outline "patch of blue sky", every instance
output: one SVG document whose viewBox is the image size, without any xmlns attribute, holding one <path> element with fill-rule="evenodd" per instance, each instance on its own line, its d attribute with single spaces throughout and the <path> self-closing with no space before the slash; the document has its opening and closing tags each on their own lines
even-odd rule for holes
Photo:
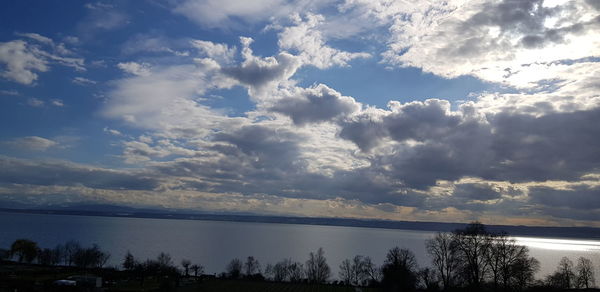
<svg viewBox="0 0 600 292">
<path fill-rule="evenodd" d="M 73 24 L 79 22 L 81 15 L 85 13 L 84 3 L 77 1 L 41 1 L 19 0 L 2 1 L 3 8 L 0 11 L 0 19 L 2 19 L 2 25 L 0 25 L 0 37 L 4 40 L 9 40 L 14 39 L 14 32 L 20 32 L 25 33 L 32 32 L 51 37 L 63 37 L 67 35 L 58 34 L 55 32 L 67 32 L 73 30 Z"/>
<path fill-rule="evenodd" d="M 212 90 L 203 95 L 199 103 L 208 106 L 212 109 L 230 117 L 241 117 L 245 116 L 245 113 L 251 110 L 255 109 L 255 103 L 251 101 L 246 88 L 240 86 L 236 86 L 230 89 L 226 89 Z"/>
<path fill-rule="evenodd" d="M 420 69 L 412 67 L 391 69 L 382 64 L 367 59 L 363 60 L 355 60 L 350 63 L 350 67 L 333 67 L 323 70 L 313 67 L 302 67 L 293 78 L 299 81 L 299 85 L 304 87 L 322 83 L 340 92 L 345 95 L 354 97 L 357 101 L 382 108 L 386 108 L 389 101 L 394 100 L 402 102 L 409 102 L 415 100 L 423 100 L 431 98 L 438 98 L 453 101 L 470 100 L 473 93 L 478 93 L 488 91 L 496 92 L 506 90 L 498 85 L 485 82 L 470 76 L 463 76 L 451 79 L 444 78 L 433 74 L 424 72 Z"/>
</svg>

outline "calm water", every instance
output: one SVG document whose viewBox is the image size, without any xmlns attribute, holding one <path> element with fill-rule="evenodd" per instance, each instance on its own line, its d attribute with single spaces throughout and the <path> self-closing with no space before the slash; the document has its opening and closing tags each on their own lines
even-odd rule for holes
<svg viewBox="0 0 600 292">
<path fill-rule="evenodd" d="M 5 213 L 0 212 L 0 247 L 8 247 L 17 238 L 28 238 L 37 242 L 42 247 L 53 247 L 70 239 L 78 240 L 85 246 L 97 243 L 102 249 L 111 252 L 110 265 L 119 265 L 128 249 L 139 259 L 154 258 L 161 251 L 169 253 L 177 264 L 184 258 L 203 265 L 207 273 L 220 273 L 234 256 L 243 259 L 251 254 L 263 264 L 273 263 L 287 257 L 300 262 L 305 262 L 310 252 L 323 246 L 327 260 L 336 276 L 339 264 L 346 258 L 350 258 L 357 254 L 367 255 L 380 265 L 383 261 L 387 250 L 395 246 L 407 248 L 414 252 L 420 265 L 425 266 L 430 264 L 425 251 L 425 240 L 434 236 L 433 232 L 347 227 L 282 224 L 204 221 L 78 216 Z M 530 254 L 541 262 L 541 270 L 537 277 L 542 277 L 552 272 L 561 257 L 566 256 L 576 263 L 577 257 L 584 256 L 592 259 L 598 273 L 600 265 L 600 241 L 588 240 L 517 237 L 518 242 L 530 248 Z"/>
</svg>

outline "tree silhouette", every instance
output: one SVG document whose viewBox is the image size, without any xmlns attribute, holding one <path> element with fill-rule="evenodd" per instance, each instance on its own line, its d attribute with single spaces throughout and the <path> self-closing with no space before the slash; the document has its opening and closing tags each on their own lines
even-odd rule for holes
<svg viewBox="0 0 600 292">
<path fill-rule="evenodd" d="M 239 259 L 235 258 L 229 262 L 229 263 L 226 268 L 226 273 L 229 278 L 236 279 L 240 278 L 242 269 L 242 263 Z"/>
<path fill-rule="evenodd" d="M 330 276 L 331 271 L 329 265 L 328 265 L 324 256 L 324 252 L 322 248 L 319 248 L 316 254 L 312 252 L 309 254 L 309 258 L 306 263 L 306 275 L 309 282 L 314 283 L 325 283 Z"/>
<path fill-rule="evenodd" d="M 77 251 L 81 249 L 81 245 L 77 241 L 73 240 L 70 240 L 65 243 L 64 248 L 64 263 L 69 266 L 73 265 L 74 261 L 74 255 L 75 255 Z"/>
<path fill-rule="evenodd" d="M 576 267 L 577 279 L 576 283 L 578 288 L 585 288 L 587 289 L 595 285 L 594 268 L 591 260 L 585 257 L 581 257 L 578 259 L 578 263 Z"/>
<path fill-rule="evenodd" d="M 190 267 L 193 272 L 194 272 L 194 275 L 196 278 L 199 274 L 203 274 L 204 272 L 204 267 L 202 265 L 196 264 L 194 264 Z"/>
<path fill-rule="evenodd" d="M 127 253 L 124 258 L 122 265 L 123 268 L 127 271 L 132 271 L 135 267 L 137 263 L 134 257 L 129 250 Z"/>
<path fill-rule="evenodd" d="M 491 242 L 489 246 L 489 251 L 485 253 L 488 267 L 491 272 L 492 282 L 496 291 L 500 286 L 505 290 L 512 288 L 518 290 L 522 289 L 531 282 L 538 267 L 537 261 L 532 261 L 528 254 L 528 249 L 524 246 L 517 245 L 515 240 L 509 237 L 505 232 L 491 237 Z"/>
<path fill-rule="evenodd" d="M 24 262 L 31 263 L 37 257 L 38 251 L 38 247 L 36 242 L 26 239 L 18 239 L 13 242 L 10 250 L 11 254 L 17 256 L 19 262 Z"/>
<path fill-rule="evenodd" d="M 157 257 L 157 263 L 162 267 L 172 267 L 174 266 L 173 263 L 171 256 L 167 253 L 161 252 Z"/>
<path fill-rule="evenodd" d="M 370 257 L 366 256 L 363 260 L 364 270 L 365 274 L 370 285 L 372 285 L 376 284 L 381 281 L 382 277 L 382 273 L 381 268 L 374 264 L 371 259 Z"/>
<path fill-rule="evenodd" d="M 352 260 L 348 259 L 344 260 L 340 266 L 339 276 L 342 281 L 347 285 L 352 285 L 357 286 L 362 285 L 366 285 L 371 278 L 370 274 L 374 269 L 372 261 L 369 257 L 364 257 L 360 255 L 356 255 Z"/>
<path fill-rule="evenodd" d="M 440 233 L 442 232 L 436 234 L 433 238 L 426 241 L 426 249 L 432 260 L 432 264 L 442 282 L 444 289 L 448 289 L 453 286 L 459 264 L 457 245 L 451 233 Z"/>
<path fill-rule="evenodd" d="M 101 250 L 98 245 L 94 244 L 91 248 L 81 248 L 77 250 L 73 256 L 73 262 L 77 267 L 88 268 L 94 267 L 99 268 L 104 266 L 110 257 L 110 254 Z"/>
<path fill-rule="evenodd" d="M 189 271 L 191 263 L 191 261 L 186 259 L 184 259 L 181 261 L 181 265 L 184 269 L 184 272 L 185 276 L 189 276 Z"/>
<path fill-rule="evenodd" d="M 244 271 L 246 276 L 250 277 L 261 273 L 260 264 L 253 256 L 249 256 L 244 264 Z"/>
<path fill-rule="evenodd" d="M 547 277 L 547 284 L 552 287 L 562 289 L 568 289 L 572 287 L 574 283 L 575 275 L 573 271 L 573 262 L 566 257 L 563 257 L 560 261 L 555 272 Z"/>
<path fill-rule="evenodd" d="M 402 249 L 398 247 L 395 247 L 388 251 L 382 270 L 383 276 L 382 283 L 385 289 L 391 291 L 409 291 L 415 289 L 417 281 L 417 263 L 413 252 L 407 249 Z"/>
<path fill-rule="evenodd" d="M 339 279 L 345 283 L 347 285 L 353 285 L 354 283 L 354 274 L 352 264 L 350 260 L 346 259 L 340 264 L 339 269 Z"/>
<path fill-rule="evenodd" d="M 487 231 L 484 225 L 478 222 L 468 224 L 464 229 L 455 230 L 454 235 L 454 240 L 459 253 L 462 273 L 468 285 L 476 289 L 478 289 L 484 281 L 489 268 L 488 263 L 488 254 L 490 245 L 492 241 L 491 235 Z"/>
</svg>

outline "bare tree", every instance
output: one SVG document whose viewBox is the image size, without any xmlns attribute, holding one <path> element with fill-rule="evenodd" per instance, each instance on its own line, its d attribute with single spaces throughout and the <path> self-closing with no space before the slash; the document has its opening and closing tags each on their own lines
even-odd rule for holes
<svg viewBox="0 0 600 292">
<path fill-rule="evenodd" d="M 204 267 L 201 265 L 197 264 L 193 264 L 190 268 L 194 273 L 195 278 L 196 277 L 200 274 L 203 274 L 204 272 Z"/>
<path fill-rule="evenodd" d="M 346 259 L 340 264 L 339 269 L 339 279 L 345 283 L 346 285 L 350 285 L 353 284 L 354 275 L 351 261 L 348 259 Z"/>
<path fill-rule="evenodd" d="M 42 248 L 44 249 L 39 249 L 38 254 L 38 263 L 42 265 L 51 265 L 52 259 L 52 250 L 48 248 Z"/>
<path fill-rule="evenodd" d="M 63 258 L 64 250 L 64 246 L 59 244 L 60 245 L 56 245 L 52 250 L 52 265 L 59 265 Z"/>
<path fill-rule="evenodd" d="M 510 286 L 513 290 L 520 291 L 525 290 L 532 285 L 535 281 L 535 274 L 539 271 L 540 267 L 540 263 L 536 258 L 532 257 L 520 257 L 512 266 L 513 271 Z"/>
<path fill-rule="evenodd" d="M 463 275 L 468 285 L 476 289 L 479 288 L 484 281 L 489 268 L 487 259 L 488 257 L 489 247 L 492 241 L 490 234 L 489 234 L 482 223 L 475 222 L 468 225 L 464 229 L 456 230 L 454 233 L 454 239 L 458 251 Z"/>
<path fill-rule="evenodd" d="M 304 279 L 305 274 L 304 269 L 305 271 L 303 264 L 298 262 L 291 262 L 288 266 L 288 277 L 290 282 L 299 282 L 303 279 Z"/>
<path fill-rule="evenodd" d="M 436 272 L 430 268 L 428 267 L 426 268 L 420 269 L 418 272 L 419 284 L 422 288 L 428 291 L 435 291 L 439 290 L 439 281 L 436 280 Z"/>
<path fill-rule="evenodd" d="M 382 273 L 381 268 L 374 264 L 371 259 L 370 257 L 366 256 L 363 261 L 363 263 L 365 271 L 365 275 L 367 276 L 368 282 L 372 283 L 372 284 L 380 282 L 382 278 Z"/>
<path fill-rule="evenodd" d="M 64 248 L 64 263 L 69 266 L 73 265 L 74 261 L 74 255 L 81 249 L 81 245 L 77 241 L 73 240 L 70 240 L 65 243 Z"/>
<path fill-rule="evenodd" d="M 135 267 L 137 263 L 134 257 L 129 250 L 127 253 L 124 258 L 122 265 L 123 268 L 127 271 L 132 271 Z"/>
<path fill-rule="evenodd" d="M 285 259 L 275 264 L 272 269 L 272 279 L 275 281 L 279 282 L 287 280 L 288 278 L 289 273 L 288 268 L 288 262 L 291 263 L 291 259 Z"/>
<path fill-rule="evenodd" d="M 439 276 L 444 289 L 448 289 L 453 286 L 459 264 L 457 245 L 452 234 L 439 232 L 433 238 L 426 241 L 426 245 L 427 251 L 432 260 L 433 267 Z"/>
<path fill-rule="evenodd" d="M 173 267 L 174 265 L 171 257 L 168 253 L 162 252 L 157 256 L 157 263 L 162 267 Z"/>
<path fill-rule="evenodd" d="M 329 267 L 324 256 L 324 252 L 322 248 L 319 248 L 316 254 L 312 252 L 310 253 L 309 258 L 306 263 L 306 275 L 309 282 L 314 283 L 322 283 L 326 282 L 329 277 L 331 272 Z"/>
<path fill-rule="evenodd" d="M 548 285 L 555 288 L 568 289 L 572 287 L 574 283 L 575 275 L 573 272 L 573 262 L 566 257 L 563 257 L 560 261 L 554 274 L 548 276 L 547 279 Z"/>
<path fill-rule="evenodd" d="M 585 288 L 587 289 L 591 287 L 595 286 L 594 268 L 591 260 L 585 257 L 581 257 L 578 259 L 578 263 L 576 267 L 577 279 L 576 283 L 578 288 Z"/>
<path fill-rule="evenodd" d="M 523 290 L 533 281 L 535 273 L 539 268 L 539 263 L 533 258 L 529 257 L 529 250 L 524 246 L 517 245 L 515 240 L 511 238 L 506 234 L 503 233 L 492 237 L 492 241 L 489 247 L 489 251 L 486 253 L 488 265 L 491 272 L 492 280 L 495 289 L 501 286 L 505 290 Z"/>
<path fill-rule="evenodd" d="M 183 266 L 185 276 L 189 276 L 189 271 L 191 263 L 191 261 L 186 259 L 182 259 L 181 264 L 182 268 Z"/>
<path fill-rule="evenodd" d="M 383 278 L 382 283 L 387 289 L 392 290 L 408 291 L 412 290 L 416 287 L 417 279 L 417 264 L 415 256 L 410 250 L 396 247 L 388 251 L 384 264 L 382 268 Z"/>
<path fill-rule="evenodd" d="M 246 261 L 244 265 L 245 275 L 247 276 L 251 276 L 262 273 L 261 272 L 260 265 L 259 261 L 254 258 L 253 256 L 249 256 Z"/>
<path fill-rule="evenodd" d="M 91 267 L 98 268 L 103 267 L 107 262 L 110 257 L 110 254 L 101 250 L 98 245 L 94 244 L 91 248 L 79 248 L 72 257 L 72 261 L 77 267 L 88 268 L 93 268 Z"/>
<path fill-rule="evenodd" d="M 242 269 L 242 262 L 237 258 L 233 258 L 229 263 L 226 268 L 226 273 L 229 278 L 237 279 L 240 278 Z"/>
<path fill-rule="evenodd" d="M 339 276 L 342 281 L 347 285 L 352 285 L 357 286 L 362 285 L 366 285 L 371 277 L 371 273 L 374 272 L 374 266 L 370 258 L 361 256 L 362 255 L 356 255 L 352 260 L 348 259 L 344 260 L 340 266 Z"/>
</svg>

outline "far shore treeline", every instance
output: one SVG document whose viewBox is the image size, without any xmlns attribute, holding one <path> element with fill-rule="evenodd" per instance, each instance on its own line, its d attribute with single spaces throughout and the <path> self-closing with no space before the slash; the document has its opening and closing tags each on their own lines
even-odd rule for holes
<svg viewBox="0 0 600 292">
<path fill-rule="evenodd" d="M 388 250 L 383 265 L 377 266 L 368 255 L 356 255 L 339 263 L 339 272 L 335 281 L 322 248 L 310 253 L 306 261 L 298 262 L 288 258 L 275 263 L 262 264 L 252 256 L 242 259 L 232 259 L 221 274 L 215 275 L 205 275 L 202 264 L 183 259 L 177 264 L 168 253 L 162 252 L 154 259 L 139 259 L 129 250 L 118 267 L 105 267 L 111 255 L 97 245 L 83 246 L 72 240 L 52 248 L 42 248 L 29 239 L 16 239 L 8 249 L 0 249 L 0 259 L 3 265 L 22 265 L 63 268 L 72 267 L 77 270 L 100 275 L 104 278 L 108 291 L 120 291 L 117 283 L 142 287 L 160 282 L 159 291 L 176 291 L 184 283 L 208 281 L 236 281 L 242 283 L 292 283 L 299 285 L 321 285 L 341 287 L 360 287 L 366 291 L 541 291 L 575 289 L 589 289 L 595 287 L 594 267 L 590 259 L 583 257 L 574 260 L 564 257 L 558 262 L 556 271 L 542 279 L 536 279 L 535 275 L 539 268 L 539 261 L 530 256 L 527 247 L 518 245 L 506 232 L 490 233 L 482 223 L 474 222 L 461 229 L 446 233 L 440 232 L 425 242 L 427 252 L 431 260 L 430 266 L 419 268 L 413 251 L 400 247 L 394 247 Z M 0 280 L 19 277 L 0 269 Z"/>
</svg>

